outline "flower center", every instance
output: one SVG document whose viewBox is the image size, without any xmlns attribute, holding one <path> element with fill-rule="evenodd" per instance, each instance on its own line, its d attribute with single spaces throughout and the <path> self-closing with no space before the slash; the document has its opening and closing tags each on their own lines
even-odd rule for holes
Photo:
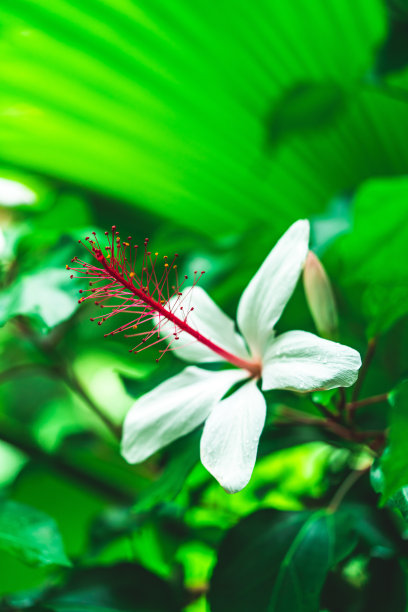
<svg viewBox="0 0 408 612">
<path fill-rule="evenodd" d="M 137 353 L 151 346 L 167 341 L 165 348 L 160 350 L 160 356 L 157 361 L 169 350 L 174 350 L 174 346 L 181 333 L 186 333 L 224 359 L 234 365 L 247 370 L 252 377 L 259 378 L 261 374 L 261 365 L 256 362 L 243 359 L 227 351 L 189 325 L 189 315 L 195 308 L 179 306 L 187 299 L 191 297 L 191 292 L 204 273 L 194 272 L 192 287 L 183 291 L 187 276 L 180 283 L 176 262 L 178 256 L 176 253 L 170 263 L 166 255 L 159 261 L 159 255 L 148 250 L 148 238 L 144 242 L 144 248 L 140 250 L 138 245 L 132 245 L 132 238 L 122 241 L 116 227 L 112 225 L 112 234 L 105 232 L 108 243 L 103 250 L 93 231 L 93 239 L 86 237 L 87 245 L 81 242 L 101 266 L 90 264 L 76 257 L 70 261 L 80 267 L 65 266 L 77 273 L 77 278 L 87 278 L 89 282 L 89 289 L 79 291 L 86 294 L 79 299 L 80 303 L 90 299 L 105 312 L 99 316 L 91 318 L 91 322 L 97 320 L 99 326 L 115 315 L 132 315 L 131 320 L 126 316 L 126 322 L 104 336 L 125 332 L 126 337 L 138 338 L 138 342 L 129 352 Z M 141 325 L 148 322 L 154 324 L 147 329 L 140 329 Z M 177 316 L 174 311 L 176 307 L 181 316 Z M 174 304 L 169 302 L 175 296 Z"/>
</svg>

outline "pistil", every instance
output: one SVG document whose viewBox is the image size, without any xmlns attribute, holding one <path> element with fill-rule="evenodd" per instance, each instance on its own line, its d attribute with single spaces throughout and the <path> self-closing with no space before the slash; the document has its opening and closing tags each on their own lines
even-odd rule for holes
<svg viewBox="0 0 408 612">
<path fill-rule="evenodd" d="M 84 262 L 75 257 L 71 262 L 77 262 L 80 267 L 67 266 L 67 268 L 92 278 L 85 296 L 81 297 L 80 302 L 94 298 L 95 304 L 111 312 L 97 318 L 99 326 L 109 318 L 117 314 L 136 314 L 137 318 L 106 334 L 111 335 L 129 330 L 138 330 L 126 337 L 143 336 L 141 342 L 129 352 L 137 352 L 171 338 L 167 348 L 160 351 L 162 357 L 178 339 L 181 332 L 187 333 L 191 338 L 201 343 L 223 359 L 235 366 L 248 371 L 252 378 L 261 378 L 261 363 L 239 357 L 221 347 L 192 327 L 188 321 L 189 313 L 195 308 L 179 306 L 183 316 L 177 316 L 170 308 L 170 298 L 174 297 L 179 304 L 190 294 L 181 290 L 188 276 L 179 284 L 175 254 L 173 261 L 169 263 L 168 257 L 164 256 L 164 266 L 161 274 L 156 274 L 157 252 L 154 259 L 147 247 L 149 240 L 145 240 L 140 272 L 136 272 L 136 263 L 139 258 L 137 245 L 132 245 L 130 235 L 126 241 L 121 241 L 119 234 L 113 225 L 111 239 L 105 231 L 108 242 L 104 252 L 93 231 L 93 239 L 86 238 L 90 248 L 85 244 L 79 241 L 98 262 L 103 268 Z M 174 333 L 161 334 L 161 320 L 174 324 Z M 153 329 L 139 332 L 139 325 L 149 321 L 155 323 Z M 204 273 L 194 272 L 193 288 Z M 122 301 L 118 304 L 106 304 L 106 299 L 118 298 Z M 175 285 L 169 285 L 169 273 L 174 273 Z M 104 286 L 97 286 L 100 281 L 105 281 Z M 148 345 L 147 340 L 157 338 Z"/>
<path fill-rule="evenodd" d="M 107 273 L 123 285 L 136 296 L 151 308 L 164 318 L 170 321 L 183 331 L 187 333 L 201 343 L 230 363 L 240 368 L 245 369 L 250 373 L 252 377 L 259 378 L 261 374 L 261 367 L 258 363 L 243 359 L 231 353 L 220 347 L 197 331 L 193 329 L 190 325 L 165 308 L 155 300 L 127 281 L 103 259 L 102 263 Z"/>
</svg>

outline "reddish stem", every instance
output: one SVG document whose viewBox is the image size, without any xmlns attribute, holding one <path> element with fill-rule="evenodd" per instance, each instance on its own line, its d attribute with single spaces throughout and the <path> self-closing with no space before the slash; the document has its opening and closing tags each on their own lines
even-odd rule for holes
<svg viewBox="0 0 408 612">
<path fill-rule="evenodd" d="M 351 402 L 346 405 L 346 409 L 350 412 L 353 412 L 359 408 L 365 406 L 373 404 L 378 403 L 384 402 L 388 400 L 388 393 L 378 395 L 369 397 L 355 402 Z"/>
<path fill-rule="evenodd" d="M 357 401 L 360 392 L 366 375 L 369 367 L 374 356 L 377 344 L 377 338 L 376 337 L 369 339 L 367 350 L 361 366 L 358 378 L 353 391 L 351 399 L 353 403 Z"/>
<path fill-rule="evenodd" d="M 161 304 L 126 280 L 117 270 L 107 264 L 106 260 L 103 258 L 101 262 L 108 273 L 122 285 L 166 319 L 174 323 L 179 328 L 191 336 L 230 363 L 240 368 L 245 369 L 255 378 L 259 378 L 261 374 L 261 368 L 260 364 L 240 358 L 220 347 L 194 329 L 184 321 L 179 318 L 173 313 L 163 307 Z"/>
</svg>

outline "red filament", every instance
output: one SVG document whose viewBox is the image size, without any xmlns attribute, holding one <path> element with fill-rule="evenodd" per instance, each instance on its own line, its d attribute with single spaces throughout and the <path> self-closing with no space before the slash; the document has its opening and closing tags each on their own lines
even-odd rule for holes
<svg viewBox="0 0 408 612">
<path fill-rule="evenodd" d="M 70 278 L 86 278 L 89 282 L 88 289 L 80 290 L 81 296 L 79 303 L 91 300 L 102 310 L 101 314 L 90 319 L 101 325 L 116 315 L 126 315 L 124 323 L 104 335 L 106 336 L 124 333 L 126 337 L 137 338 L 136 342 L 129 352 L 138 353 L 153 345 L 165 346 L 160 351 L 160 359 L 167 350 L 171 350 L 179 338 L 181 333 L 188 333 L 192 339 L 201 342 L 224 359 L 237 366 L 246 369 L 254 376 L 259 376 L 259 365 L 242 359 L 226 351 L 201 334 L 189 324 L 189 315 L 194 309 L 191 303 L 193 289 L 203 274 L 196 271 L 190 287 L 184 289 L 188 276 L 179 279 L 177 264 L 178 253 L 171 258 L 166 255 L 161 257 L 158 252 L 153 253 L 148 249 L 149 239 L 145 239 L 142 247 L 132 243 L 131 236 L 123 241 L 113 225 L 111 232 L 105 232 L 107 245 L 100 245 L 95 233 L 85 238 L 85 242 L 79 241 L 88 251 L 96 262 L 89 263 L 76 257 L 71 260 L 71 266 L 65 266 L 74 272 Z"/>
</svg>

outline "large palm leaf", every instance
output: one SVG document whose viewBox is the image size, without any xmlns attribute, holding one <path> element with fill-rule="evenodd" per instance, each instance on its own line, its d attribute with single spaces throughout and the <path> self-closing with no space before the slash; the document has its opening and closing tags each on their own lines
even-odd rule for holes
<svg viewBox="0 0 408 612">
<path fill-rule="evenodd" d="M 265 0 L 254 3 L 222 0 L 216 4 L 205 1 L 57 0 L 3 0 L 0 7 L 2 31 L 1 55 L 0 162 L 88 187 L 214 235 L 243 230 L 250 224 L 276 232 L 294 218 L 318 211 L 337 192 L 353 188 L 361 179 L 382 172 L 399 173 L 408 162 L 408 146 L 398 129 L 407 112 L 404 105 L 358 85 L 372 65 L 374 54 L 385 33 L 385 13 L 379 0 L 329 0 L 323 3 L 301 0 L 289 3 Z M 332 89 L 328 102 L 317 99 L 293 130 L 288 117 L 283 117 L 288 129 L 276 143 L 270 136 L 271 125 L 282 120 L 286 92 L 298 84 Z M 310 113 L 316 117 L 311 128 L 306 131 Z M 323 125 L 315 123 L 320 112 Z"/>
</svg>

